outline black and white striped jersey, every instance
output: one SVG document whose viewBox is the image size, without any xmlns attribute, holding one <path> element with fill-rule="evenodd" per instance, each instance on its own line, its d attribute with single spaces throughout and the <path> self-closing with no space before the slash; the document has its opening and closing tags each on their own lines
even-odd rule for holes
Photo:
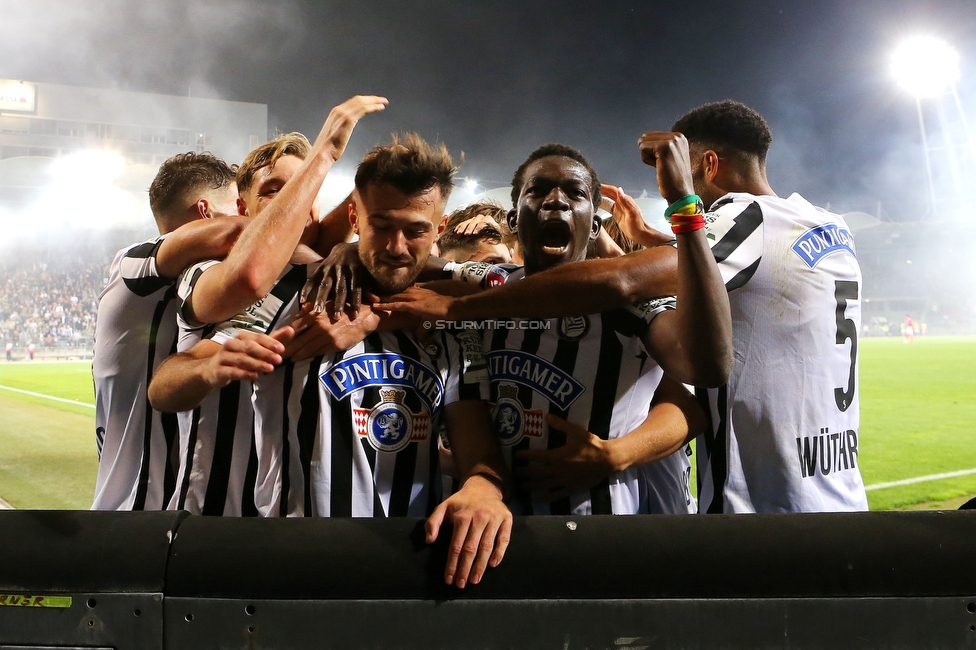
<svg viewBox="0 0 976 650">
<path fill-rule="evenodd" d="M 282 415 L 285 394 L 291 390 L 290 382 L 303 371 L 290 361 L 286 361 L 273 372 L 252 382 L 235 382 L 209 395 L 193 413 L 181 414 L 181 476 L 179 497 L 171 502 L 171 507 L 207 514 L 276 516 L 304 514 L 304 474 L 298 454 L 297 431 Z M 290 265 L 284 270 L 267 296 L 222 324 L 192 328 L 186 308 L 198 278 L 216 261 L 202 262 L 186 270 L 180 284 L 181 308 L 181 351 L 189 348 L 201 338 L 208 338 L 221 345 L 244 330 L 268 333 L 285 324 L 298 312 L 297 298 L 309 271 L 307 265 Z M 313 404 L 311 417 L 313 434 L 317 409 Z M 307 368 L 309 361 L 297 365 Z M 282 493 L 291 495 L 282 501 Z"/>
<path fill-rule="evenodd" d="M 720 513 L 866 510 L 868 505 L 859 469 L 858 435 L 857 340 L 860 329 L 861 276 L 853 238 L 843 218 L 814 206 L 795 193 L 788 198 L 732 193 L 715 203 L 706 219 L 707 235 L 730 296 L 735 364 L 727 386 L 717 389 L 696 391 L 711 420 L 711 429 L 698 439 L 699 511 Z"/>
<path fill-rule="evenodd" d="M 375 332 L 353 348 L 314 360 L 311 376 L 317 388 L 320 406 L 317 433 L 310 461 L 310 495 L 313 515 L 340 517 L 428 516 L 442 499 L 437 437 L 444 407 L 456 401 L 484 399 L 488 394 L 478 332 L 436 332 L 429 342 L 419 342 L 410 332 Z M 453 436 L 465 435 L 461 429 Z"/>
<path fill-rule="evenodd" d="M 254 488 L 257 469 L 257 458 L 253 433 L 253 415 L 251 399 L 251 382 L 235 381 L 207 396 L 198 407 L 190 411 L 179 413 L 179 469 L 177 477 L 177 488 L 168 505 L 169 510 L 186 510 L 193 514 L 232 516 L 253 516 L 257 514 L 254 498 Z M 182 318 L 178 318 L 180 325 L 179 352 L 187 351 L 203 338 L 211 338 L 216 327 L 191 328 Z"/>
<path fill-rule="evenodd" d="M 496 323 L 494 329 L 485 331 L 485 354 L 489 369 L 493 427 L 509 462 L 517 468 L 523 461 L 514 458 L 514 451 L 525 449 L 552 449 L 565 445 L 565 433 L 550 429 L 544 418 L 550 413 L 581 426 L 603 439 L 615 439 L 635 430 L 645 419 L 664 371 L 646 351 L 641 338 L 651 320 L 666 309 L 674 309 L 674 298 L 664 298 L 594 315 L 558 318 L 538 321 L 512 320 Z M 690 465 L 686 448 L 656 462 L 617 473 L 591 489 L 551 503 L 544 492 L 529 493 L 519 489 L 513 511 L 525 514 L 580 514 L 692 513 L 695 508 L 689 487 Z"/>
<path fill-rule="evenodd" d="M 156 255 L 163 240 L 163 236 L 119 250 L 111 264 L 108 284 L 99 297 L 92 368 L 96 403 L 95 425 L 99 457 L 99 466 L 92 510 L 159 510 L 164 508 L 175 487 L 176 451 L 178 428 L 175 414 L 157 412 L 150 407 L 147 394 L 148 385 L 158 365 L 175 350 L 177 334 L 175 288 L 173 279 L 160 278 L 156 268 Z"/>
<path fill-rule="evenodd" d="M 313 390 L 310 396 L 304 395 L 312 360 L 306 360 L 296 363 L 286 359 L 273 373 L 261 376 L 252 383 L 252 402 L 254 413 L 254 439 L 257 456 L 254 497 L 259 516 L 305 516 L 310 514 L 307 495 L 307 468 L 318 412 L 317 396 Z M 252 331 L 266 334 L 291 323 L 298 314 L 301 289 L 318 265 L 292 264 L 284 269 L 267 296 L 217 328 L 212 340 L 222 344 L 243 331 Z"/>
</svg>

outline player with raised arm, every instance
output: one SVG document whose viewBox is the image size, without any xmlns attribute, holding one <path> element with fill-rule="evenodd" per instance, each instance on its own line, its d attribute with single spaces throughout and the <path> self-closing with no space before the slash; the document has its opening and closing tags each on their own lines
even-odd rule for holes
<svg viewBox="0 0 976 650">
<path fill-rule="evenodd" d="M 698 440 L 699 512 L 798 512 L 864 510 L 868 505 L 859 469 L 859 406 L 857 394 L 857 338 L 860 325 L 861 278 L 853 238 L 841 217 L 813 206 L 796 194 L 784 199 L 777 197 L 767 181 L 765 159 L 773 136 L 760 114 L 735 101 L 706 104 L 678 121 L 672 128 L 687 135 L 695 189 L 712 212 L 706 218 L 706 232 L 729 295 L 736 362 L 727 385 L 709 392 L 711 431 Z M 419 307 L 406 307 L 429 318 L 464 319 L 488 318 L 514 306 L 529 316 L 571 315 L 581 305 L 607 308 L 670 291 L 677 276 L 664 246 L 611 260 L 595 260 L 566 265 L 480 295 L 453 300 L 424 294 Z M 640 139 L 642 151 L 658 144 L 661 132 L 649 132 Z"/>
<path fill-rule="evenodd" d="M 713 251 L 730 295 L 736 364 L 727 385 L 708 392 L 711 428 L 699 442 L 700 503 L 704 512 L 794 512 L 867 510 L 867 500 L 859 469 L 859 404 L 857 386 L 857 356 L 862 284 L 853 237 L 842 217 L 812 205 L 796 193 L 782 199 L 773 192 L 766 177 L 766 155 L 773 137 L 762 115 L 740 103 L 729 100 L 698 107 L 677 121 L 672 129 L 684 133 L 690 142 L 695 189 L 710 209 L 708 229 Z"/>
<path fill-rule="evenodd" d="M 293 333 L 288 327 L 270 337 L 271 329 L 291 320 L 281 320 L 305 283 L 311 268 L 321 258 L 306 246 L 299 246 L 298 236 L 326 248 L 346 238 L 349 229 L 345 203 L 319 222 L 314 219 L 313 202 L 325 173 L 342 152 L 356 122 L 365 114 L 385 107 L 383 98 L 356 97 L 333 109 L 314 147 L 300 134 L 284 134 L 250 152 L 239 170 L 240 212 L 255 216 L 254 227 L 263 228 L 278 245 L 292 248 L 288 256 L 261 251 L 261 240 L 255 237 L 243 241 L 238 260 L 262 252 L 266 258 L 259 274 L 251 275 L 251 269 L 233 266 L 233 254 L 223 261 L 210 260 L 187 269 L 180 283 L 181 353 L 164 362 L 149 390 L 155 405 L 181 411 L 179 486 L 168 507 L 206 514 L 274 516 L 305 514 L 303 502 L 284 499 L 290 482 L 301 487 L 305 482 L 296 430 L 280 414 L 287 380 L 309 366 L 296 368 L 289 360 L 279 373 L 261 378 L 282 363 L 282 354 Z M 265 286 L 274 265 L 285 260 L 266 296 L 218 325 L 209 326 L 207 319 L 219 317 L 242 300 L 235 294 L 243 285 Z M 252 381 L 262 383 L 264 409 L 252 409 Z M 279 229 L 290 229 L 295 239 L 275 239 Z M 270 459 L 261 457 L 261 452 L 274 456 Z"/>
<path fill-rule="evenodd" d="M 110 268 L 108 284 L 99 297 L 93 365 L 96 406 L 96 438 L 99 454 L 99 466 L 92 509 L 106 510 L 158 510 L 164 508 L 175 486 L 176 414 L 152 409 L 147 396 L 147 386 L 160 363 L 175 350 L 177 333 L 175 280 L 185 266 L 198 260 L 226 254 L 249 220 L 241 218 L 213 219 L 236 214 L 237 191 L 232 167 L 210 154 L 185 153 L 164 161 L 149 189 L 149 200 L 161 236 L 118 251 Z"/>
</svg>

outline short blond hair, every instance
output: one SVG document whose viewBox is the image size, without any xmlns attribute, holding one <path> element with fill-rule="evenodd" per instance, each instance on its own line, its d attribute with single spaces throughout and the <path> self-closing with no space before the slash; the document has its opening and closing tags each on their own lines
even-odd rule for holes
<svg viewBox="0 0 976 650">
<path fill-rule="evenodd" d="M 306 137 L 301 133 L 295 132 L 281 134 L 250 152 L 241 164 L 237 171 L 236 183 L 240 193 L 247 191 L 252 184 L 257 171 L 265 167 L 273 167 L 280 158 L 286 155 L 292 155 L 304 160 L 308 155 L 311 149 L 311 145 Z"/>
</svg>

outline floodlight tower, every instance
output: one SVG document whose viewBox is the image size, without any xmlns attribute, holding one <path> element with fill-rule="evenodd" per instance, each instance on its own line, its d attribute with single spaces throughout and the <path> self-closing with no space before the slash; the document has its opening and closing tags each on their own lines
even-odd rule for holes
<svg viewBox="0 0 976 650">
<path fill-rule="evenodd" d="M 918 36 L 905 41 L 895 51 L 892 57 L 892 70 L 899 84 L 915 97 L 927 175 L 931 214 L 937 215 L 939 203 L 951 202 L 956 208 L 976 198 L 968 188 L 973 185 L 966 180 L 960 155 L 968 159 L 970 171 L 976 171 L 976 147 L 956 87 L 960 74 L 958 53 L 946 42 L 932 36 Z M 933 172 L 932 153 L 944 154 L 955 188 L 954 194 L 939 198 Z M 932 145 L 926 127 L 923 110 L 923 100 L 937 111 L 941 135 L 941 144 L 937 146 Z M 955 110 L 959 128 L 953 129 L 949 122 L 946 106 L 948 97 L 952 98 L 951 108 Z M 963 136 L 956 135 L 960 129 Z"/>
</svg>

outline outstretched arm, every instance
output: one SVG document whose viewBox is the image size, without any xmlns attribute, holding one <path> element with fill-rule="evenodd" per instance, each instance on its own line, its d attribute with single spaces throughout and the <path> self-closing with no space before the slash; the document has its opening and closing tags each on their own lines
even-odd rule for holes
<svg viewBox="0 0 976 650">
<path fill-rule="evenodd" d="M 679 382 L 665 376 L 656 390 L 652 405 L 643 423 L 627 434 L 611 440 L 603 440 L 582 427 L 552 415 L 546 416 L 550 427 L 566 433 L 567 441 L 564 446 L 550 450 L 524 450 L 516 452 L 517 457 L 535 463 L 518 469 L 518 477 L 528 489 L 548 489 L 552 500 L 563 498 L 581 490 L 588 489 L 607 477 L 632 467 L 650 463 L 672 454 L 706 428 L 705 415 L 698 403 Z"/>
<path fill-rule="evenodd" d="M 251 220 L 249 217 L 220 217 L 211 219 L 201 219 L 187 223 L 175 230 L 163 240 L 156 255 L 156 264 L 158 275 L 167 278 L 177 278 L 184 269 L 192 264 L 203 260 L 221 258 L 227 254 Z"/>
<path fill-rule="evenodd" d="M 661 246 L 614 258 L 587 260 L 561 265 L 473 295 L 449 298 L 427 291 L 410 289 L 379 304 L 378 308 L 410 313 L 426 320 L 472 320 L 507 317 L 542 318 L 598 313 L 650 298 L 672 295 L 676 292 L 676 251 L 670 246 Z"/>
<path fill-rule="evenodd" d="M 258 375 L 270 373 L 281 363 L 285 345 L 295 333 L 291 328 L 281 328 L 270 336 L 252 332 L 242 332 L 222 345 L 209 339 L 201 340 L 188 351 L 170 356 L 162 363 L 154 374 L 148 390 L 149 400 L 155 410 L 166 412 L 176 412 L 194 409 L 214 390 L 225 386 L 233 381 L 257 379 Z"/>
<path fill-rule="evenodd" d="M 289 261 L 312 214 L 313 203 L 328 172 L 341 155 L 358 120 L 367 114 L 385 109 L 386 98 L 371 96 L 357 96 L 334 108 L 330 113 L 307 158 L 270 204 L 257 216 L 237 241 L 224 262 L 208 269 L 198 280 L 189 306 L 194 320 L 201 323 L 221 322 L 265 296 Z"/>
<path fill-rule="evenodd" d="M 682 219 L 700 221 L 697 229 L 675 225 L 677 244 L 677 309 L 660 315 L 651 322 L 645 341 L 649 352 L 672 377 L 689 384 L 719 386 L 726 382 L 733 366 L 731 320 L 728 295 L 719 270 L 707 242 L 702 215 L 698 214 Z M 644 162 L 657 168 L 657 179 L 662 196 L 671 204 L 694 194 L 687 139 L 682 134 L 673 132 L 647 132 L 640 138 L 640 151 Z"/>
</svg>

